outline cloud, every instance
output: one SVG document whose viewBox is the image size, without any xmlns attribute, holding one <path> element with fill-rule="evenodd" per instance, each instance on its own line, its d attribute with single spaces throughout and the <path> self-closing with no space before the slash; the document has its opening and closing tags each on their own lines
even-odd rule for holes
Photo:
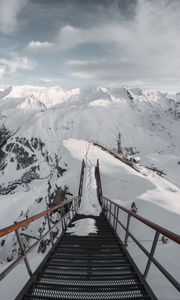
<svg viewBox="0 0 180 300">
<path fill-rule="evenodd" d="M 38 64 L 34 61 L 30 60 L 26 57 L 23 57 L 19 56 L 10 60 L 2 58 L 0 60 L 0 70 L 2 70 L 2 74 L 3 76 L 16 73 L 17 70 L 30 70 L 34 69 L 37 65 Z"/>
<path fill-rule="evenodd" d="M 2 66 L 0 66 L 0 79 L 2 79 L 3 78 L 5 74 L 6 68 Z"/>
<path fill-rule="evenodd" d="M 180 75 L 180 42 L 179 38 L 180 24 L 180 5 L 179 1 L 174 1 L 162 0 L 158 1 L 138 0 L 135 13 L 133 18 L 122 22 L 106 23 L 100 26 L 87 29 L 79 29 L 67 27 L 62 28 L 59 37 L 59 46 L 62 51 L 69 50 L 76 47 L 81 47 L 85 44 L 101 45 L 102 49 L 107 50 L 107 58 L 103 58 L 94 60 L 90 59 L 73 61 L 68 62 L 67 67 L 69 74 L 77 77 L 87 79 L 91 78 L 108 82 L 123 80 L 130 81 L 138 80 L 142 81 L 146 81 L 154 83 L 157 81 L 164 83 L 166 78 L 173 78 L 175 83 Z"/>
<path fill-rule="evenodd" d="M 39 51 L 49 50 L 53 48 L 53 43 L 48 42 L 46 41 L 42 42 L 36 41 L 32 41 L 27 45 L 27 49 L 33 51 L 37 51 L 41 50 Z"/>
<path fill-rule="evenodd" d="M 59 84 L 59 79 L 57 78 L 41 78 L 37 81 L 42 85 L 49 86 L 57 85 L 58 82 Z"/>
<path fill-rule="evenodd" d="M 0 31 L 5 34 L 11 32 L 15 31 L 17 27 L 18 23 L 18 16 L 21 11 L 28 2 L 30 0 L 0 0 Z"/>
<path fill-rule="evenodd" d="M 178 85 L 178 81 L 180 76 L 180 41 L 179 37 L 180 27 L 180 0 L 110 0 L 85 1 L 77 0 L 62 1 L 56 0 L 52 1 L 46 0 L 40 1 L 34 0 L 30 0 L 26 10 L 21 11 L 24 5 L 29 0 L 0 0 L 0 30 L 3 32 L 9 32 L 17 29 L 18 18 L 20 11 L 22 18 L 27 19 L 26 26 L 23 32 L 19 33 L 13 37 L 13 44 L 7 36 L 3 36 L 3 42 L 0 43 L 5 46 L 10 44 L 19 52 L 20 48 L 26 51 L 30 51 L 34 56 L 40 52 L 53 52 L 45 62 L 46 57 L 37 55 L 40 64 L 43 64 L 44 77 L 58 76 L 63 74 L 63 79 L 83 85 L 87 85 L 93 83 L 107 84 L 123 82 L 147 82 L 152 84 Z M 2 64 L 1 76 L 8 72 L 12 72 L 16 65 L 24 65 L 11 59 L 10 63 Z M 25 38 L 30 42 L 24 49 L 24 42 Z M 42 71 L 37 69 L 37 74 Z M 22 35 L 27 33 L 26 38 Z M 7 13 L 2 13 L 3 9 Z"/>
<path fill-rule="evenodd" d="M 114 42 L 118 43 L 118 44 L 126 41 L 127 37 L 129 34 L 128 30 L 122 26 L 118 24 L 102 24 L 100 27 L 96 28 L 96 27 L 89 29 L 81 29 L 75 28 L 71 26 L 66 26 L 62 28 L 58 37 L 57 42 L 59 45 L 59 50 L 69 50 L 78 46 L 86 43 L 101 44 L 108 44 Z"/>
</svg>

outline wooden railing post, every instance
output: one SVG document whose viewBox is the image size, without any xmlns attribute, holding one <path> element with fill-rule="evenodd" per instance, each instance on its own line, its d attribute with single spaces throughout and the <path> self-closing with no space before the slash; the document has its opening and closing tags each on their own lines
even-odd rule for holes
<svg viewBox="0 0 180 300">
<path fill-rule="evenodd" d="M 21 240 L 20 233 L 19 235 L 19 230 L 16 230 L 15 232 L 19 246 L 20 247 L 21 255 L 24 256 L 24 261 L 28 272 L 30 277 L 33 275 L 31 274 L 33 274 L 28 260 L 27 257 L 26 250 L 25 252 L 24 246 Z"/>
</svg>

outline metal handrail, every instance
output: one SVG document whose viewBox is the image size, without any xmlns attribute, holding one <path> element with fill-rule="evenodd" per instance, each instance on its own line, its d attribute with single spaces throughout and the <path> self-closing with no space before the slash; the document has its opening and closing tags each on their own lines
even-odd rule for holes
<svg viewBox="0 0 180 300">
<path fill-rule="evenodd" d="M 152 262 L 180 293 L 180 284 L 154 257 L 154 255 L 160 234 L 162 234 L 178 244 L 180 243 L 180 237 L 179 235 L 164 228 L 140 216 L 125 208 L 113 201 L 107 198 L 102 196 L 101 199 L 101 203 L 103 208 L 103 212 L 111 226 L 118 236 L 117 229 L 117 224 L 119 224 L 124 230 L 125 232 L 124 245 L 126 248 L 128 244 L 128 237 L 131 237 L 132 239 L 136 244 L 145 254 L 148 258 L 148 259 L 143 276 L 145 280 L 146 279 L 150 269 L 151 264 Z M 155 234 L 150 252 L 139 242 L 129 230 L 130 222 L 130 218 L 133 217 L 140 221 L 142 223 L 156 231 L 155 232 Z M 119 213 L 120 209 L 128 214 L 127 220 L 127 224 L 123 225 L 118 218 L 119 217 Z M 113 226 L 111 223 L 111 217 L 112 215 L 114 219 L 113 222 Z M 114 205 L 114 212 L 112 212 L 112 205 Z M 107 204 L 109 201 L 109 205 Z"/>
<path fill-rule="evenodd" d="M 50 240 L 52 244 L 52 247 L 54 247 L 54 239 L 52 234 L 52 230 L 61 222 L 63 232 L 67 226 L 67 216 L 69 213 L 69 217 L 68 221 L 70 222 L 71 218 L 70 212 L 72 212 L 72 217 L 75 215 L 80 204 L 82 193 L 84 174 L 85 163 L 82 159 L 82 164 L 80 178 L 79 188 L 79 192 L 78 196 L 64 201 L 60 204 L 48 209 L 29 218 L 16 223 L 1 229 L 0 230 L 0 238 L 5 236 L 13 232 L 16 234 L 17 239 L 20 249 L 21 255 L 6 268 L 4 270 L 0 275 L 0 281 L 9 273 L 10 273 L 23 259 L 30 277 L 31 278 L 33 274 L 27 257 L 27 253 L 31 251 L 43 240 L 45 236 L 50 235 Z M 36 242 L 27 249 L 25 249 L 22 239 L 22 236 L 19 231 L 20 229 L 43 217 L 47 217 L 48 231 L 47 229 L 46 233 L 36 240 Z M 50 215 L 56 211 L 60 211 L 61 218 L 53 227 L 51 224 L 50 219 Z M 67 214 L 64 214 L 64 206 L 68 205 L 68 210 Z"/>
<path fill-rule="evenodd" d="M 74 199 L 74 198 L 78 198 L 76 197 L 75 197 L 69 200 L 63 201 L 62 203 L 51 208 L 35 215 L 29 218 L 16 223 L 16 224 L 11 225 L 6 227 L 2 229 L 0 229 L 0 238 L 7 235 L 8 234 L 26 226 L 42 217 L 52 213 L 57 210 L 61 208 L 65 205 L 71 203 Z"/>
<path fill-rule="evenodd" d="M 102 192 L 102 188 L 100 174 L 99 165 L 99 161 L 97 161 L 97 169 L 96 173 L 97 185 L 97 191 L 99 200 L 102 207 L 102 210 L 112 228 L 116 234 L 119 239 L 120 239 L 119 235 L 117 231 L 117 226 L 118 224 L 123 228 L 125 233 L 124 242 L 125 249 L 128 245 L 128 237 L 130 237 L 136 244 L 145 254 L 148 258 L 148 260 L 145 268 L 144 275 L 140 272 L 143 278 L 146 279 L 150 269 L 152 262 L 160 271 L 176 289 L 180 292 L 180 284 L 154 257 L 154 255 L 159 238 L 160 234 L 167 237 L 175 243 L 180 244 L 180 235 L 165 228 L 147 219 L 120 205 L 114 201 L 107 198 L 103 196 Z M 143 224 L 147 226 L 155 231 L 155 233 L 150 252 L 142 245 L 129 230 L 130 223 L 131 217 L 135 218 Z M 122 224 L 119 218 L 119 214 L 120 210 L 127 213 L 127 221 L 126 225 Z"/>
<path fill-rule="evenodd" d="M 151 228 L 158 232 L 158 233 L 163 235 L 167 237 L 173 241 L 179 244 L 180 244 L 180 235 L 177 234 L 155 223 L 147 219 L 120 205 L 114 201 L 107 198 L 103 196 L 103 198 L 109 201 L 113 204 L 117 206 L 118 208 L 122 210 L 128 214 L 146 225 Z"/>
<path fill-rule="evenodd" d="M 23 260 L 24 260 L 26 267 L 30 277 L 33 275 L 29 262 L 27 258 L 27 254 L 33 250 L 49 233 L 50 235 L 50 239 L 53 247 L 54 243 L 53 238 L 51 234 L 53 229 L 60 223 L 61 223 L 62 227 L 62 231 L 66 230 L 67 225 L 65 219 L 69 213 L 69 222 L 70 220 L 70 213 L 72 210 L 72 218 L 75 214 L 79 206 L 80 198 L 78 197 L 73 197 L 72 199 L 65 201 L 64 201 L 59 205 L 57 205 L 32 217 L 15 224 L 2 229 L 1 230 L 1 237 L 13 232 L 16 234 L 17 240 L 21 251 L 21 255 L 14 261 L 11 264 L 11 265 L 4 269 L 2 273 L 0 273 L 0 281 L 7 275 Z M 31 247 L 26 250 L 21 239 L 21 235 L 19 231 L 19 229 L 43 217 L 47 215 L 48 221 L 48 229 Z M 70 205 L 72 202 L 72 209 L 69 208 L 68 212 L 53 226 L 51 226 L 49 217 L 52 213 L 62 209 L 65 205 Z"/>
</svg>

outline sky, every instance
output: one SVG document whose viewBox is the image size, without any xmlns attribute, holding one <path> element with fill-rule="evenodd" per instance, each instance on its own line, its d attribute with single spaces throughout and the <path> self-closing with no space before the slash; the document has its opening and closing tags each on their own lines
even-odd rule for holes
<svg viewBox="0 0 180 300">
<path fill-rule="evenodd" d="M 100 86 L 116 87 L 125 86 L 134 86 L 157 89 L 166 91 L 180 91 L 180 0 L 174 0 L 43 0 L 0 0 L 0 86 L 31 84 L 47 86 L 59 85 L 65 88 Z"/>
</svg>

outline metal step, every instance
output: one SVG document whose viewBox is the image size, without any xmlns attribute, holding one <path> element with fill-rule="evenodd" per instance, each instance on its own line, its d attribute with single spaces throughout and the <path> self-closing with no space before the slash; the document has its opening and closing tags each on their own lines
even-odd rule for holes
<svg viewBox="0 0 180 300">
<path fill-rule="evenodd" d="M 51 298 L 44 296 L 36 296 L 28 295 L 23 298 L 25 300 L 43 300 L 56 299 L 64 300 L 68 299 L 75 300 L 78 298 Z M 127 295 L 126 297 L 122 297 L 122 296 L 121 294 L 121 298 L 115 298 L 118 300 L 151 300 L 151 298 L 147 296 L 142 296 L 144 297 L 140 296 L 139 298 L 139 296 L 133 297 L 135 298 L 129 297 L 127 299 Z M 101 300 L 101 299 L 105 300 L 116 299 L 114 298 L 109 298 L 103 297 L 105 298 L 101 298 L 97 297 L 99 298 L 94 298 L 91 300 L 95 299 L 93 300 Z M 84 300 L 88 300 L 92 298 L 90 298 L 81 298 Z"/>
<path fill-rule="evenodd" d="M 94 240 L 87 239 L 87 240 L 85 239 L 81 241 L 80 241 L 76 239 L 66 238 L 67 239 L 63 239 L 62 244 L 62 245 L 67 244 L 80 245 L 84 245 L 88 246 L 86 245 L 92 246 L 94 243 L 94 246 L 99 246 L 103 245 L 107 247 L 110 244 L 111 245 L 116 242 L 114 239 L 101 239 L 101 241 L 98 237 L 96 240 L 92 239 Z"/>
<path fill-rule="evenodd" d="M 79 299 L 77 300 L 84 299 L 92 299 L 90 300 L 99 299 L 137 299 L 139 296 L 139 299 L 143 299 L 146 294 L 144 290 L 142 285 L 140 284 L 121 285 L 120 287 L 115 285 L 111 286 L 83 286 L 61 285 L 63 286 L 41 283 L 36 283 L 32 288 L 31 292 L 32 296 L 36 296 L 45 297 L 51 299 L 72 299 L 70 300 Z"/>
<path fill-rule="evenodd" d="M 67 280 L 65 281 L 72 280 L 81 280 L 96 281 L 98 282 L 104 280 L 104 281 L 117 280 L 115 281 L 120 280 L 131 279 L 138 280 L 138 279 L 135 272 L 124 273 L 117 275 L 97 275 L 93 275 L 90 271 L 86 276 L 79 274 L 70 274 L 72 275 L 66 274 L 56 274 L 48 272 L 47 272 L 40 276 L 40 280 L 46 278 L 44 279 L 50 278 L 48 279 Z"/>
<path fill-rule="evenodd" d="M 44 274 L 55 274 L 62 275 L 60 274 L 69 275 L 77 275 L 75 276 L 82 275 L 86 275 L 86 276 L 90 274 L 96 276 L 119 276 L 124 275 L 131 274 L 135 271 L 134 270 L 130 264 L 128 265 L 126 265 L 118 267 L 93 267 L 91 269 L 88 267 L 75 267 L 71 266 L 67 267 L 50 265 L 45 265 Z"/>
<path fill-rule="evenodd" d="M 119 286 L 124 285 L 122 286 L 127 285 L 136 284 L 137 282 L 133 275 L 133 278 L 123 278 L 123 277 L 119 279 L 109 278 L 108 280 L 102 279 L 101 280 L 93 279 L 92 278 L 88 280 L 86 278 L 82 279 L 68 278 L 68 277 L 61 279 L 63 278 L 45 277 L 43 276 L 39 281 L 39 283 L 43 283 L 53 285 L 59 285 L 57 286 L 63 285 L 80 286 L 80 287 L 84 286 L 88 287 L 91 286 L 96 287 L 110 286 L 114 286 L 118 285 Z"/>
<path fill-rule="evenodd" d="M 117 253 L 113 254 L 109 253 L 110 254 L 98 253 L 67 253 L 57 252 L 53 254 L 50 259 L 52 258 L 63 259 L 71 259 L 73 260 L 78 258 L 79 259 L 87 259 L 98 260 L 102 260 L 106 259 L 107 260 L 111 260 L 121 258 L 126 258 L 125 254 L 123 253 Z"/>
<path fill-rule="evenodd" d="M 71 255 L 79 255 L 83 254 L 96 255 L 118 255 L 122 256 L 125 255 L 124 251 L 120 251 L 120 249 L 110 249 L 112 250 L 106 249 L 99 249 L 98 253 L 97 250 L 97 248 L 94 249 L 92 248 L 88 250 L 89 249 L 77 248 L 76 249 L 69 247 L 71 248 L 57 248 L 55 252 L 56 253 Z"/>
<path fill-rule="evenodd" d="M 94 266 L 103 267 L 113 267 L 125 265 L 126 266 L 130 265 L 130 262 L 128 265 L 128 263 L 124 261 L 120 262 L 113 262 L 115 263 L 103 261 L 101 262 L 93 262 L 89 263 L 87 262 L 73 261 L 69 262 L 71 261 L 60 261 L 62 262 L 56 261 L 54 261 L 49 263 L 50 266 L 57 266 L 59 264 L 61 266 L 78 266 L 80 264 L 84 267 L 89 267 L 87 266 L 91 265 L 91 267 L 96 267 Z"/>
<path fill-rule="evenodd" d="M 76 251 L 76 250 L 85 251 L 96 251 L 97 254 L 97 252 L 106 251 L 122 251 L 120 247 L 117 245 L 112 244 L 106 245 L 101 245 L 101 246 L 92 244 L 88 245 L 84 244 L 85 245 L 75 244 L 76 245 L 70 244 L 72 245 L 63 243 L 55 249 L 60 250 L 62 249 Z"/>
<path fill-rule="evenodd" d="M 102 259 L 111 260 L 118 259 L 127 258 L 124 253 L 113 254 L 111 255 L 99 253 L 97 254 L 90 254 L 92 255 L 85 253 L 76 254 L 64 253 L 63 254 L 58 252 L 53 254 L 52 253 L 51 259 L 57 258 L 58 259 L 71 259 L 73 260 L 79 258 L 77 259 L 82 259 L 82 260 L 86 259 L 99 260 L 97 259 L 102 260 Z"/>
</svg>

